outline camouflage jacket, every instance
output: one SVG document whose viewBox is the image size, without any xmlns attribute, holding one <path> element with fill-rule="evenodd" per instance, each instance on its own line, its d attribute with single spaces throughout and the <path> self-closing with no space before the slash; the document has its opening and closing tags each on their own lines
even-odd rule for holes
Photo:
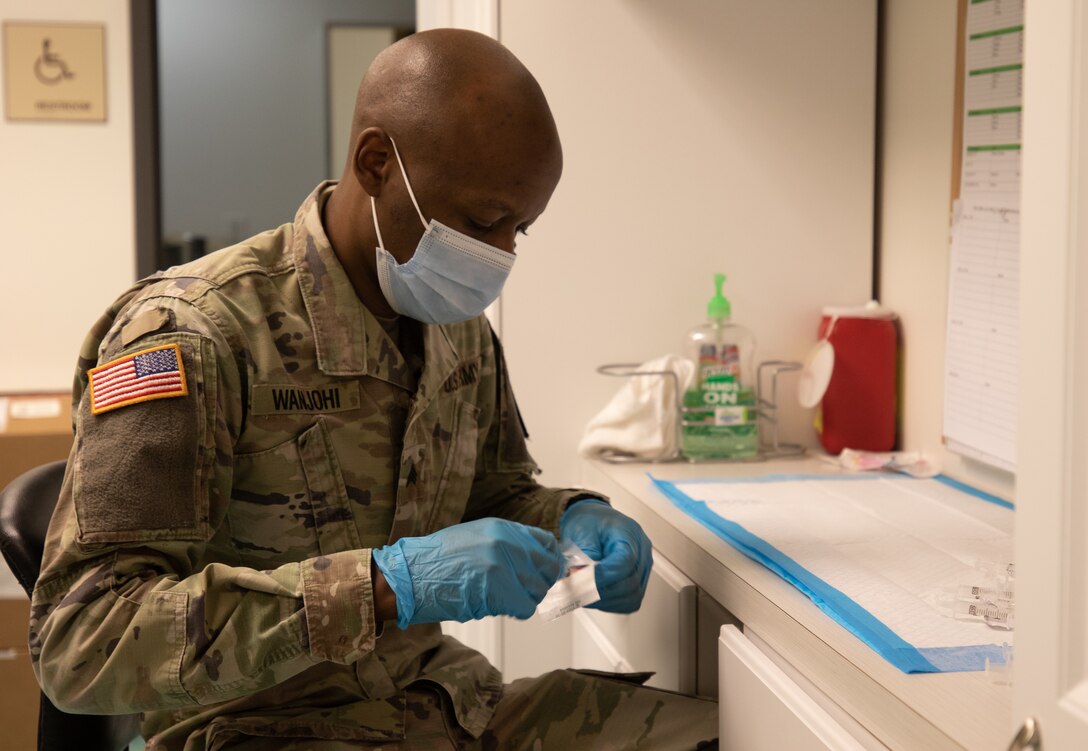
<svg viewBox="0 0 1088 751">
<path fill-rule="evenodd" d="M 498 343 L 483 317 L 454 325 L 400 324 L 417 338 L 407 357 L 359 300 L 324 234 L 320 211 L 332 185 L 326 182 L 306 200 L 292 223 L 136 284 L 104 314 L 84 344 L 74 390 L 76 439 L 33 599 L 30 642 L 35 671 L 45 691 L 61 708 L 90 714 L 144 712 L 149 748 L 213 748 L 238 735 L 388 740 L 403 736 L 404 687 L 421 679 L 446 690 L 459 723 L 474 737 L 482 732 L 502 691 L 501 676 L 481 655 L 442 635 L 437 624 L 400 629 L 374 622 L 370 548 L 480 517 L 498 516 L 555 531 L 566 503 L 591 492 L 542 488 L 536 481 Z M 161 381 L 161 386 L 117 385 L 117 374 L 130 366 Z"/>
</svg>

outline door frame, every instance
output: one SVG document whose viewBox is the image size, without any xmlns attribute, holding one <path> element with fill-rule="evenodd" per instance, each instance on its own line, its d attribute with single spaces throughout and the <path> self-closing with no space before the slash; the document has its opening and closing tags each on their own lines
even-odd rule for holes
<svg viewBox="0 0 1088 751">
<path fill-rule="evenodd" d="M 1017 608 L 1013 727 L 1018 728 L 1029 716 L 1037 719 L 1045 749 L 1081 748 L 1088 737 L 1088 558 L 1083 541 L 1088 533 L 1088 350 L 1088 154 L 1088 61 L 1084 44 L 1088 36 L 1088 16 L 1079 0 L 1027 1 L 1025 8 L 1024 120 L 1022 170 L 1020 296 L 1020 390 L 1018 416 L 1017 503 L 1016 524 Z"/>
<path fill-rule="evenodd" d="M 138 279 L 149 275 L 159 268 L 158 258 L 161 241 L 161 182 L 157 15 L 157 0 L 129 0 L 134 167 L 134 178 L 136 273 Z"/>
</svg>

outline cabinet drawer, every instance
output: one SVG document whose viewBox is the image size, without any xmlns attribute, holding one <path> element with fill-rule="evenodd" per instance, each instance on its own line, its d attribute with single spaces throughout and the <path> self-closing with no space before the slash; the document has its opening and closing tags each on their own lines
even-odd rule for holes
<svg viewBox="0 0 1088 751">
<path fill-rule="evenodd" d="M 779 751 L 784 748 L 794 751 L 865 751 L 865 747 L 733 625 L 722 626 L 719 639 L 719 671 L 720 735 L 722 748 L 750 751 Z"/>
<path fill-rule="evenodd" d="M 578 610 L 573 613 L 572 630 L 572 663 L 575 668 L 597 670 L 609 672 L 634 672 L 634 668 L 627 661 L 599 626 L 586 610 Z"/>
<path fill-rule="evenodd" d="M 631 671 L 651 671 L 656 674 L 646 684 L 670 690 L 688 692 L 694 691 L 696 587 L 675 566 L 655 552 L 654 565 L 640 611 L 630 615 L 619 615 L 588 609 L 576 611 L 573 621 L 572 659 L 574 667 L 624 672 Z"/>
</svg>

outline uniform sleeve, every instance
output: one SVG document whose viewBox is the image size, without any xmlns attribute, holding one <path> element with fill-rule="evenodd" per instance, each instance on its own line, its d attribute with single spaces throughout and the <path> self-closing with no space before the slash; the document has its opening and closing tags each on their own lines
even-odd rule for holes
<svg viewBox="0 0 1088 751">
<path fill-rule="evenodd" d="M 323 660 L 351 663 L 373 649 L 375 636 L 369 550 L 348 551 L 262 571 L 217 563 L 204 565 L 209 542 L 224 519 L 232 482 L 232 448 L 243 420 L 245 359 L 207 315 L 174 298 L 155 298 L 124 314 L 102 344 L 102 354 L 78 400 L 75 442 L 46 543 L 42 571 L 32 596 L 30 644 L 34 670 L 44 691 L 61 710 L 86 713 L 127 713 L 225 701 L 272 686 Z"/>
<path fill-rule="evenodd" d="M 528 434 L 515 401 L 500 341 L 491 330 L 493 358 L 484 372 L 494 373 L 493 409 L 481 410 L 481 414 L 490 415 L 482 448 L 477 457 L 477 466 L 465 521 L 492 516 L 539 527 L 558 535 L 559 520 L 563 512 L 572 501 L 584 498 L 597 498 L 607 501 L 607 497 L 592 491 L 575 488 L 549 488 L 541 485 L 533 478 L 540 471 L 529 453 L 526 441 Z"/>
</svg>

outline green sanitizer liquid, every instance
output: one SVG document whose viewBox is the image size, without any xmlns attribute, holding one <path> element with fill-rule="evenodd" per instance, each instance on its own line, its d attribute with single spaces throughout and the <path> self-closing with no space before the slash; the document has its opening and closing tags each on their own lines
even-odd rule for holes
<svg viewBox="0 0 1088 751">
<path fill-rule="evenodd" d="M 688 336 L 688 356 L 696 365 L 695 379 L 691 388 L 685 393 L 681 447 L 684 454 L 690 459 L 738 459 L 756 457 L 759 449 L 758 420 L 752 370 L 755 342 L 748 329 L 731 322 L 731 304 L 721 293 L 726 276 L 718 273 L 715 277 L 716 294 L 708 303 L 708 322 L 692 330 Z"/>
</svg>

